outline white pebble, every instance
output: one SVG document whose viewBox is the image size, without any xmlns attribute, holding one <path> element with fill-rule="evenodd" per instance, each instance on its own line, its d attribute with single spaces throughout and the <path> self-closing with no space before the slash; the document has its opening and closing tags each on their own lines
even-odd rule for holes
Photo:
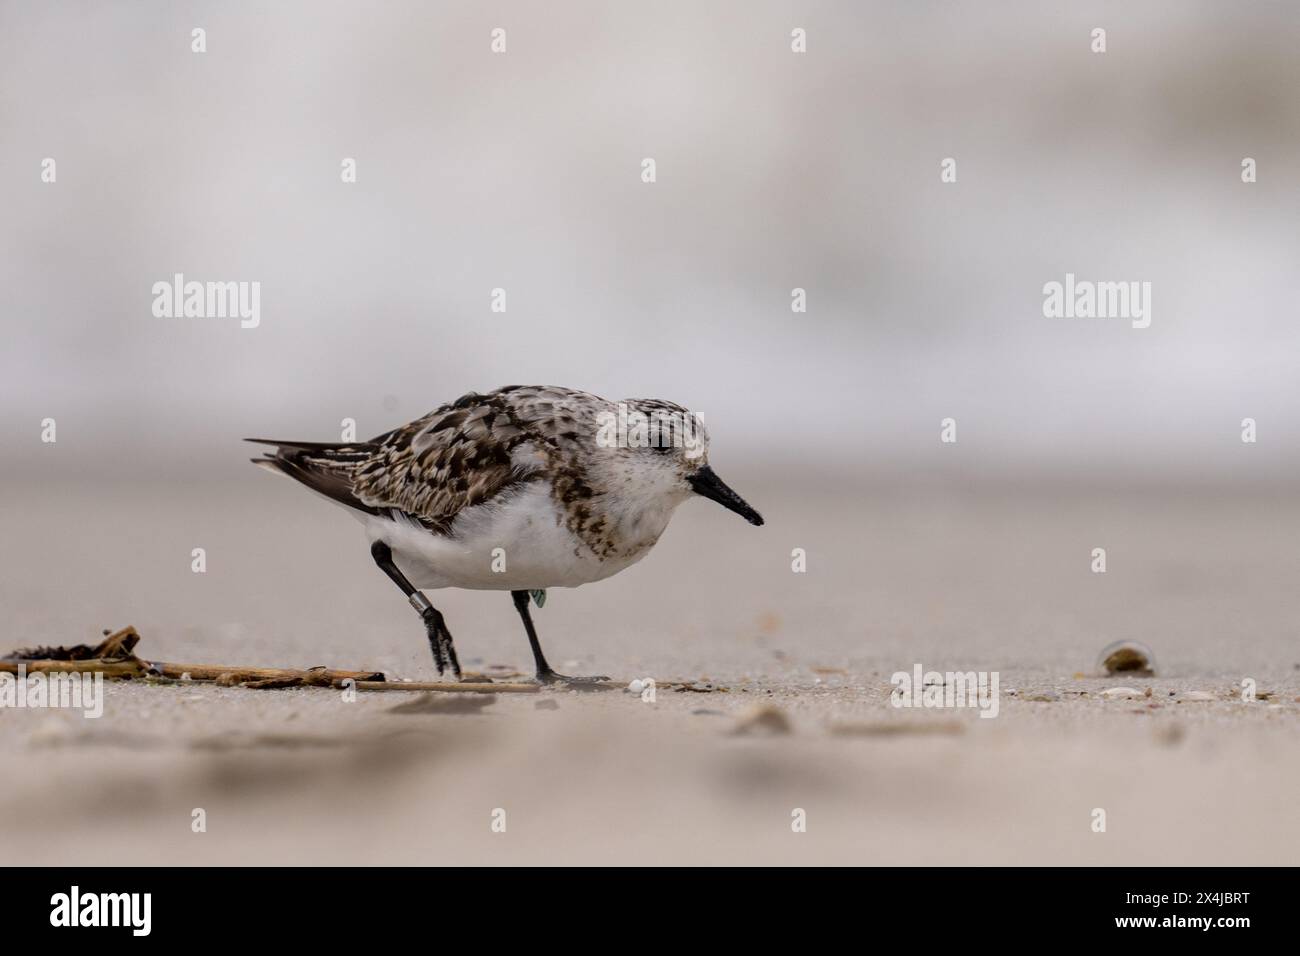
<svg viewBox="0 0 1300 956">
<path fill-rule="evenodd" d="M 628 685 L 626 689 L 633 694 L 640 694 L 645 688 L 645 682 L 640 679 L 633 679 Z"/>
<path fill-rule="evenodd" d="M 1103 690 L 1100 696 L 1107 699 L 1135 699 L 1142 696 L 1141 692 L 1135 689 L 1127 687 L 1116 687 Z"/>
</svg>

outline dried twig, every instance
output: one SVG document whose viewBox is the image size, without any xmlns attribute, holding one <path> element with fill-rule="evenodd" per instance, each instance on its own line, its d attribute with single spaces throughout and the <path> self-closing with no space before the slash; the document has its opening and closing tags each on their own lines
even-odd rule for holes
<svg viewBox="0 0 1300 956">
<path fill-rule="evenodd" d="M 153 672 L 165 677 L 178 679 L 187 674 L 194 681 L 211 681 L 222 680 L 226 683 L 240 684 L 250 682 L 295 681 L 281 686 L 337 686 L 345 679 L 372 681 L 385 681 L 383 672 L 338 670 L 325 668 L 299 669 L 269 668 L 158 662 L 152 664 Z"/>
<path fill-rule="evenodd" d="M 118 661 L 108 661 L 95 659 L 57 660 L 0 660 L 0 672 L 17 673 L 20 666 L 29 674 L 41 672 L 48 673 L 78 673 L 101 672 L 107 678 L 128 678 L 145 676 L 148 672 L 148 666 L 146 662 L 138 660 Z"/>
<path fill-rule="evenodd" d="M 162 662 L 152 662 L 136 657 L 133 651 L 141 637 L 132 626 L 105 636 L 97 646 L 39 647 L 18 650 L 0 662 L 0 672 L 16 673 L 21 665 L 28 672 L 101 672 L 107 678 L 155 677 L 170 680 L 188 679 L 197 682 L 213 682 L 223 686 L 240 686 L 257 689 L 276 689 L 298 687 L 341 687 L 344 681 L 354 681 L 356 689 L 370 691 L 424 691 L 466 693 L 536 693 L 538 685 L 517 683 L 494 683 L 489 680 L 453 682 L 388 682 L 383 672 L 342 670 L 320 667 L 305 669 L 270 668 Z"/>
</svg>

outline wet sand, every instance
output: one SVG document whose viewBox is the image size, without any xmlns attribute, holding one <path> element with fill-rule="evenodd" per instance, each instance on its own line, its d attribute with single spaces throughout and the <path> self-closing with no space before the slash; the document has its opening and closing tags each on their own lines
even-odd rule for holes
<svg viewBox="0 0 1300 956">
<path fill-rule="evenodd" d="M 652 704 L 629 692 L 499 695 L 469 712 L 393 712 L 407 694 L 372 694 L 348 703 L 338 691 L 110 683 L 101 720 L 63 711 L 0 710 L 0 812 L 15 821 L 0 852 L 6 862 L 57 863 L 981 863 L 1295 864 L 1300 853 L 1300 675 L 1298 561 L 1289 533 L 1299 510 L 1284 495 L 1263 488 L 1046 488 L 849 485 L 730 479 L 769 519 L 759 530 L 704 502 L 688 502 L 650 558 L 614 579 L 574 591 L 552 591 L 536 621 L 556 668 L 661 681 Z M 394 677 L 433 678 L 418 621 L 370 562 L 356 524 L 283 482 L 213 486 L 33 485 L 5 498 L 3 522 L 23 548 L 9 548 L 0 593 L 11 628 L 6 646 L 93 640 L 99 627 L 135 624 L 143 657 L 229 664 L 379 668 Z M 527 644 L 504 594 L 438 593 L 467 669 L 527 668 Z M 1000 712 L 890 707 L 891 673 L 924 669 L 999 672 Z M 1143 640 L 1156 653 L 1156 677 L 1093 677 L 1098 650 L 1115 639 Z M 1091 573 L 1091 548 L 1107 547 L 1108 572 Z M 191 573 L 191 548 L 207 549 L 207 573 Z M 1265 699 L 1240 700 L 1241 679 L 1252 678 Z M 737 733 L 757 707 L 770 714 L 752 733 Z M 791 549 L 807 549 L 807 573 L 791 572 Z M 190 831 L 194 808 L 206 811 L 207 832 Z M 1136 689 L 1134 700 L 1101 696 L 1118 685 Z M 793 811 L 806 812 L 807 832 L 791 832 Z M 1106 832 L 1093 832 L 1094 809 L 1106 810 Z M 667 688 L 667 680 L 697 681 L 696 691 Z M 491 829 L 496 810 L 505 810 L 505 833 Z"/>
</svg>

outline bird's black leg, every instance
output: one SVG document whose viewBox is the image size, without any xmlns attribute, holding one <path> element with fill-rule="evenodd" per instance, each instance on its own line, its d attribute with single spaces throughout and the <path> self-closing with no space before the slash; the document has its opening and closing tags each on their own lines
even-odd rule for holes
<svg viewBox="0 0 1300 956">
<path fill-rule="evenodd" d="M 563 683 L 575 684 L 604 682 L 610 679 L 602 676 L 588 677 L 570 677 L 554 672 L 544 657 L 529 609 L 530 596 L 528 590 L 515 590 L 511 592 L 515 607 L 519 614 L 526 629 L 536 666 L 536 680 L 540 683 L 548 684 Z"/>
<path fill-rule="evenodd" d="M 440 612 L 434 608 L 425 595 L 414 587 L 395 564 L 390 547 L 382 541 L 376 541 L 371 548 L 372 556 L 379 567 L 401 589 L 424 622 L 435 664 L 440 676 L 449 665 L 454 676 L 459 680 L 461 673 L 451 635 Z"/>
<path fill-rule="evenodd" d="M 516 590 L 511 592 L 515 607 L 519 614 L 526 629 L 536 666 L 536 679 L 542 683 L 552 683 L 565 679 L 550 668 L 542 650 L 529 610 L 529 603 L 530 597 L 527 590 Z"/>
</svg>

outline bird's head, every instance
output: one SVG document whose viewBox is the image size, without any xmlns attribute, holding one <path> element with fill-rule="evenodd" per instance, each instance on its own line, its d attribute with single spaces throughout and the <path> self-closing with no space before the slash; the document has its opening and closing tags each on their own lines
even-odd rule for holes
<svg viewBox="0 0 1300 956">
<path fill-rule="evenodd" d="M 645 493 L 681 501 L 695 494 L 707 498 L 738 514 L 754 525 L 763 525 L 763 518 L 713 471 L 708 462 L 708 433 L 700 416 L 676 404 L 656 399 L 629 399 L 614 404 L 613 411 L 602 420 L 597 446 L 617 450 L 624 466 L 622 481 L 640 486 Z"/>
</svg>

